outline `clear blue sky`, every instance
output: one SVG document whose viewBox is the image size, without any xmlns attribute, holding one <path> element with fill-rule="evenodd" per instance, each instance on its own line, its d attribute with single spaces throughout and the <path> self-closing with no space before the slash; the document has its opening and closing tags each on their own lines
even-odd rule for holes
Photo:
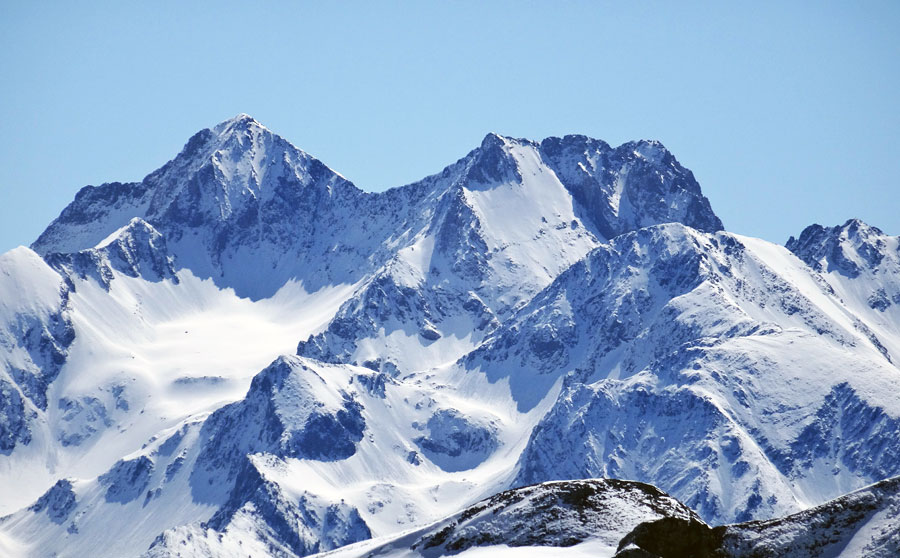
<svg viewBox="0 0 900 558">
<path fill-rule="evenodd" d="M 140 179 L 175 155 L 194 132 L 244 111 L 369 191 L 401 185 L 438 171 L 479 144 L 486 131 L 534 139 L 579 132 L 616 144 L 638 138 L 660 139 L 696 176 L 727 229 L 781 243 L 810 223 L 837 224 L 856 216 L 895 235 L 900 229 L 900 1 L 809 2 L 608 2 L 590 1 L 320 2 L 35 2 L 0 0 L 0 252 L 32 241 L 85 184 Z"/>
</svg>

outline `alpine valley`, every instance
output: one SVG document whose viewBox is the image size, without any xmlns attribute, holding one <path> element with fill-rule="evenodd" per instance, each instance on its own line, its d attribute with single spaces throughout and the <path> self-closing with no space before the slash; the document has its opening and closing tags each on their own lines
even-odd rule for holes
<svg viewBox="0 0 900 558">
<path fill-rule="evenodd" d="M 377 193 L 367 193 L 248 116 L 243 114 L 193 136 L 177 156 L 140 182 L 86 186 L 33 243 L 0 256 L 0 555 L 14 557 L 297 557 L 323 553 L 337 557 L 488 556 L 897 556 L 900 544 L 900 240 L 856 219 L 834 227 L 810 226 L 782 246 L 724 231 L 693 175 L 657 141 L 636 141 L 617 146 L 576 135 L 536 142 L 490 134 L 470 154 L 419 182 Z"/>
</svg>

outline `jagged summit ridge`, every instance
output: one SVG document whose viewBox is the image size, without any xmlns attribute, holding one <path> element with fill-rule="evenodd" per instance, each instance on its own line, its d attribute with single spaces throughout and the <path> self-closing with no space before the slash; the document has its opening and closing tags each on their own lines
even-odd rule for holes
<svg viewBox="0 0 900 558">
<path fill-rule="evenodd" d="M 864 268 L 875 269 L 885 257 L 889 248 L 888 238 L 880 229 L 869 225 L 858 219 L 850 219 L 842 225 L 827 228 L 817 224 L 811 225 L 802 231 L 798 238 L 790 237 L 785 246 L 812 267 L 817 270 L 836 271 L 850 277 L 857 277 Z"/>
<path fill-rule="evenodd" d="M 595 476 L 626 478 L 661 486 L 710 522 L 763 519 L 811 506 L 900 471 L 900 400 L 895 389 L 900 341 L 898 240 L 855 221 L 835 229 L 813 229 L 793 250 L 725 232 L 693 176 L 659 142 L 637 141 L 615 147 L 581 135 L 530 141 L 489 134 L 478 147 L 438 173 L 386 192 L 366 193 L 252 119 L 241 115 L 195 135 L 175 158 L 141 182 L 86 188 L 35 244 L 41 254 L 25 248 L 3 255 L 0 287 L 0 421 L 0 484 L 11 489 L 1 501 L 0 553 L 34 554 L 134 556 L 151 546 L 151 555 L 299 555 L 416 528 L 516 485 Z M 493 526 L 494 515 L 459 515 L 452 547 L 468 545 L 474 523 Z"/>
<path fill-rule="evenodd" d="M 315 159 L 272 132 L 247 115 L 239 115 L 210 129 L 205 129 L 192 136 L 178 155 L 139 183 L 109 183 L 96 187 L 88 186 L 79 191 L 74 200 L 31 247 L 42 254 L 53 252 L 69 253 L 93 247 L 104 237 L 124 225 L 133 217 L 140 217 L 161 229 L 170 229 L 179 224 L 195 228 L 201 225 L 214 228 L 230 221 L 254 219 L 252 213 L 259 210 L 261 203 L 285 194 L 279 187 L 285 182 L 296 189 L 322 182 L 324 186 L 350 185 Z"/>
<path fill-rule="evenodd" d="M 333 284 L 351 284 L 389 262 L 398 246 L 415 238 L 417 230 L 442 230 L 445 243 L 457 243 L 448 236 L 467 234 L 477 245 L 490 235 L 498 247 L 520 242 L 490 232 L 505 228 L 502 213 L 515 208 L 528 223 L 520 234 L 539 235 L 542 225 L 557 221 L 564 214 L 573 214 L 568 223 L 601 240 L 648 225 L 677 221 L 702 230 L 721 230 L 721 225 L 692 177 L 659 142 L 633 142 L 613 149 L 603 142 L 577 135 L 537 142 L 489 133 L 479 147 L 439 174 L 410 185 L 378 193 L 366 193 L 320 162 L 244 113 L 194 135 L 176 157 L 138 183 L 113 183 L 84 188 L 31 247 L 42 255 L 79 252 L 91 248 L 137 216 L 163 234 L 174 264 L 256 299 L 270 296 L 288 280 L 297 280 L 314 289 Z M 482 268 L 491 242 L 465 256 Z M 345 255 L 338 262 L 329 256 L 332 250 Z M 505 185 L 520 185 L 514 189 L 497 187 Z"/>
<path fill-rule="evenodd" d="M 547 138 L 540 143 L 541 153 L 563 182 L 567 184 L 574 197 L 588 212 L 603 235 L 608 239 L 642 227 L 669 222 L 678 222 L 706 232 L 713 232 L 724 229 L 722 223 L 712 210 L 691 171 L 683 167 L 660 142 L 644 140 L 626 143 L 614 148 L 599 140 L 577 135 L 571 135 L 561 138 Z"/>
<path fill-rule="evenodd" d="M 241 218 L 249 210 L 258 209 L 256 202 L 260 202 L 279 194 L 277 187 L 281 181 L 293 182 L 293 187 L 302 188 L 319 181 L 323 177 L 336 178 L 333 172 L 315 159 L 272 132 L 247 115 L 240 115 L 193 136 L 179 155 L 162 168 L 145 178 L 153 193 L 148 211 L 151 216 L 163 216 L 173 203 L 177 203 L 184 189 L 199 190 L 201 196 L 214 196 L 208 203 L 212 211 L 218 210 L 220 218 L 227 221 L 233 217 Z"/>
</svg>

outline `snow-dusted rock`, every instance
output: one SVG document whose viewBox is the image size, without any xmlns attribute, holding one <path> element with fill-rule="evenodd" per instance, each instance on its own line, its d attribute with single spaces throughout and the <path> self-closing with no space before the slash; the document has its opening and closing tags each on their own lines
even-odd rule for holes
<svg viewBox="0 0 900 558">
<path fill-rule="evenodd" d="M 856 278 L 865 270 L 875 270 L 884 259 L 888 250 L 893 247 L 896 261 L 896 249 L 879 229 L 870 226 L 857 219 L 851 219 L 842 225 L 828 228 L 817 225 L 812 225 L 803 230 L 798 238 L 791 237 L 785 246 L 817 271 L 835 271 L 852 278 Z"/>
<path fill-rule="evenodd" d="M 542 547 L 554 548 L 554 555 L 566 556 L 568 548 L 587 542 L 612 553 L 621 538 L 633 528 L 643 522 L 666 518 L 697 520 L 696 513 L 652 486 L 637 482 L 608 479 L 592 479 L 576 481 L 550 482 L 501 492 L 423 528 L 385 540 L 348 548 L 335 554 L 336 557 L 347 558 L 354 556 L 413 556 L 430 558 L 465 554 L 467 550 L 482 547 L 501 554 L 506 547 L 539 553 Z"/>
<path fill-rule="evenodd" d="M 353 455 L 366 427 L 359 403 L 348 393 L 333 388 L 318 373 L 299 358 L 285 356 L 278 359 L 255 377 L 245 398 L 218 410 L 205 421 L 201 434 L 202 448 L 192 478 L 196 498 L 202 499 L 205 492 L 221 490 L 243 467 L 247 455 L 264 452 L 286 457 L 330 461 L 344 459 Z"/>
<path fill-rule="evenodd" d="M 293 497 L 280 488 L 278 484 L 264 478 L 250 461 L 246 461 L 229 499 L 208 522 L 178 527 L 167 531 L 156 537 L 143 558 L 196 557 L 219 557 L 264 558 L 269 557 L 294 558 L 332 549 L 370 538 L 371 532 L 356 509 L 341 502 L 331 503 L 309 493 Z"/>
<path fill-rule="evenodd" d="M 614 148 L 602 141 L 578 135 L 571 135 L 561 138 L 547 138 L 540 143 L 541 154 L 583 208 L 591 221 L 605 238 L 610 238 L 644 227 L 667 222 L 679 222 L 701 231 L 714 232 L 722 229 L 722 223 L 714 213 L 690 170 L 684 168 L 660 142 L 654 141 L 629 142 Z"/>
<path fill-rule="evenodd" d="M 422 428 L 427 431 L 427 435 L 419 436 L 413 440 L 430 460 L 447 472 L 472 469 L 485 460 L 498 446 L 496 427 L 491 424 L 482 424 L 471 419 L 452 409 L 441 409 L 433 414 Z"/>
<path fill-rule="evenodd" d="M 151 281 L 159 281 L 166 279 L 178 282 L 172 256 L 168 252 L 164 237 L 148 223 L 135 216 L 127 225 L 113 233 L 94 247 L 70 254 L 61 253 L 47 254 L 46 259 L 52 266 L 68 276 L 77 276 L 85 279 L 90 277 L 108 289 L 110 282 L 114 276 L 113 269 L 129 277 L 138 277 Z"/>
<path fill-rule="evenodd" d="M 893 478 L 872 485 L 810 509 L 782 518 L 766 521 L 755 521 L 711 528 L 701 522 L 674 517 L 668 517 L 640 524 L 620 541 L 615 558 L 672 558 L 688 555 L 715 558 L 752 558 L 774 556 L 789 558 L 828 557 L 895 557 L 900 551 L 897 523 L 900 515 L 900 478 Z"/>
<path fill-rule="evenodd" d="M 46 411 L 48 406 L 47 390 L 58 375 L 68 355 L 68 349 L 74 340 L 75 333 L 70 314 L 70 286 L 35 253 L 23 246 L 0 256 L 0 455 L 7 454 L 20 444 L 29 444 L 33 438 L 34 420 Z"/>
<path fill-rule="evenodd" d="M 135 459 L 119 461 L 112 469 L 98 478 L 100 484 L 106 487 L 105 497 L 107 502 L 127 503 L 140 497 L 148 485 L 154 470 L 154 463 L 148 456 L 141 456 Z"/>
<path fill-rule="evenodd" d="M 613 148 L 598 140 L 573 135 L 536 142 L 489 134 L 478 147 L 436 175 L 380 193 L 366 193 L 244 114 L 195 135 L 174 159 L 139 183 L 86 187 L 29 249 L 22 248 L 0 256 L 0 482 L 3 486 L 0 548 L 22 548 L 25 555 L 135 556 L 149 548 L 159 555 L 300 555 L 416 527 L 516 485 L 577 477 L 615 476 L 655 483 L 712 522 L 764 519 L 804 509 L 899 472 L 900 397 L 895 391 L 900 340 L 900 259 L 897 239 L 855 220 L 836 228 L 811 227 L 785 248 L 725 232 L 690 172 L 657 142 L 632 142 Z M 616 552 L 611 537 L 600 554 Z"/>
<path fill-rule="evenodd" d="M 44 512 L 55 523 L 60 524 L 67 520 L 72 511 L 76 505 L 76 499 L 71 481 L 67 479 L 61 479 L 42 496 L 41 496 L 29 510 L 38 513 Z"/>
<path fill-rule="evenodd" d="M 900 478 L 895 477 L 872 485 L 810 509 L 783 518 L 728 526 L 724 530 L 723 545 L 726 555 L 735 557 L 780 556 L 787 558 L 818 556 L 885 558 L 900 555 Z"/>
</svg>

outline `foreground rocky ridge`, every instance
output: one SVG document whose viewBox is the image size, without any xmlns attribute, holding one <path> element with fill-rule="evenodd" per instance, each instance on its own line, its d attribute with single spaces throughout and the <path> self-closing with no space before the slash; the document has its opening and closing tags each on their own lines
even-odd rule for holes
<svg viewBox="0 0 900 558">
<path fill-rule="evenodd" d="M 244 114 L 193 137 L 175 159 L 139 183 L 87 187 L 33 245 L 1 256 L 0 343 L 0 480 L 10 488 L 0 522 L 0 551 L 21 555 L 170 556 L 300 556 L 414 528 L 510 488 L 558 479 L 627 478 L 658 486 L 691 508 L 686 528 L 785 516 L 900 473 L 900 395 L 896 394 L 900 348 L 900 242 L 857 220 L 834 228 L 810 227 L 784 248 L 724 231 L 692 175 L 657 142 L 631 142 L 615 148 L 580 135 L 535 142 L 489 134 L 479 147 L 435 176 L 379 194 L 366 193 Z M 465 533 L 428 547 L 467 546 L 478 530 L 504 531 L 476 513 Z M 599 515 L 615 535 L 601 544 L 610 551 L 634 524 L 615 524 Z M 643 506 L 607 480 L 609 500 Z"/>
<path fill-rule="evenodd" d="M 420 530 L 387 540 L 366 541 L 326 555 L 334 558 L 419 556 L 428 558 L 465 555 L 467 550 L 482 548 L 497 556 L 537 554 L 551 548 L 554 556 L 606 556 L 619 558 L 756 558 L 779 556 L 790 558 L 813 557 L 895 556 L 900 549 L 897 536 L 900 517 L 900 476 L 878 483 L 808 510 L 779 519 L 714 526 L 707 525 L 689 508 L 650 485 L 635 482 L 604 479 L 547 482 L 500 493 Z"/>
</svg>

